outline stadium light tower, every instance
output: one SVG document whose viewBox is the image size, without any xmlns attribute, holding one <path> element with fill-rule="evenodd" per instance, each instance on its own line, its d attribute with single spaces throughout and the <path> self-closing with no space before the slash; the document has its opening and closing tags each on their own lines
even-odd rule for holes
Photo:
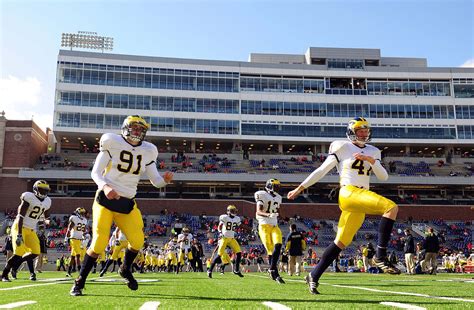
<svg viewBox="0 0 474 310">
<path fill-rule="evenodd" d="M 99 36 L 96 32 L 92 32 L 78 31 L 78 34 L 68 33 L 62 33 L 61 47 L 70 47 L 71 51 L 74 48 L 81 48 L 102 50 L 103 53 L 106 50 L 113 50 L 113 38 L 111 37 Z"/>
</svg>

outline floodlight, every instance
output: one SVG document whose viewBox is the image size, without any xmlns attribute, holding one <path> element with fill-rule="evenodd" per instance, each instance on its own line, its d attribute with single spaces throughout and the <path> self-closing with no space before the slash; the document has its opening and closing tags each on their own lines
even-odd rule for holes
<svg viewBox="0 0 474 310">
<path fill-rule="evenodd" d="M 70 33 L 62 33 L 61 42 L 61 47 L 68 47 L 72 50 L 74 48 L 96 49 L 104 51 L 105 50 L 113 50 L 113 38 L 109 37 L 100 36 L 95 32 L 90 32 L 80 31 L 76 34 Z"/>
</svg>

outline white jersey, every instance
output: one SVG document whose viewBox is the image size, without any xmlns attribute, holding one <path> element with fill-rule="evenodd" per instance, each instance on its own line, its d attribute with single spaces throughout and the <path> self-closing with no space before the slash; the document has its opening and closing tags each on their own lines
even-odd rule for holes
<svg viewBox="0 0 474 310">
<path fill-rule="evenodd" d="M 173 241 L 169 241 L 167 245 L 166 252 L 168 254 L 172 254 L 170 253 L 177 254 L 179 248 L 177 244 Z"/>
<path fill-rule="evenodd" d="M 222 227 L 221 231 L 223 236 L 227 238 L 234 238 L 235 236 L 235 231 L 238 226 L 240 226 L 241 222 L 240 218 L 241 217 L 237 216 L 232 217 L 227 214 L 224 214 L 219 217 L 219 222 L 223 224 Z"/>
<path fill-rule="evenodd" d="M 282 197 L 277 193 L 273 195 L 266 191 L 260 190 L 262 191 L 258 191 L 254 194 L 255 200 L 258 203 L 260 200 L 262 202 L 264 207 L 263 211 L 269 213 L 279 213 L 279 209 L 281 205 L 282 201 Z M 276 226 L 278 223 L 278 217 L 265 217 L 258 215 L 256 217 L 260 225 L 261 224 L 270 224 Z"/>
<path fill-rule="evenodd" d="M 79 240 L 83 238 L 83 235 L 86 230 L 87 223 L 87 219 L 79 216 L 77 215 L 71 215 L 69 219 L 69 222 L 74 224 L 74 226 L 71 231 L 69 237 L 73 239 L 79 239 Z"/>
<path fill-rule="evenodd" d="M 91 235 L 89 233 L 85 233 L 83 238 L 81 242 L 82 247 L 85 248 L 87 247 L 91 239 Z"/>
<path fill-rule="evenodd" d="M 152 248 L 151 247 L 147 247 L 146 252 L 145 250 L 146 256 L 151 256 L 152 254 Z"/>
<path fill-rule="evenodd" d="M 23 218 L 23 226 L 31 229 L 35 230 L 38 222 L 43 215 L 45 211 L 49 210 L 51 206 L 51 200 L 48 196 L 42 201 L 35 195 L 31 192 L 25 192 L 21 195 L 20 199 L 28 203 L 29 205 L 26 212 L 25 216 Z"/>
<path fill-rule="evenodd" d="M 109 247 L 111 248 L 115 246 L 115 244 L 116 238 L 114 233 L 113 232 L 109 240 Z"/>
<path fill-rule="evenodd" d="M 189 233 L 187 235 L 183 234 L 178 235 L 178 240 L 182 240 L 178 243 L 180 243 L 180 249 L 182 250 L 189 251 L 191 247 L 191 243 L 193 239 L 193 235 Z"/>
<path fill-rule="evenodd" d="M 119 234 L 118 239 L 120 242 L 125 241 L 127 241 L 127 239 L 125 235 L 124 235 L 122 231 L 120 231 Z"/>
<path fill-rule="evenodd" d="M 137 185 L 140 180 L 140 176 L 146 171 L 146 165 L 155 164 L 158 154 L 156 146 L 148 142 L 144 141 L 139 146 L 134 146 L 130 144 L 120 135 L 110 133 L 102 134 L 100 141 L 100 151 L 108 153 L 110 160 L 109 164 L 103 173 L 105 180 L 119 195 L 130 199 L 135 197 L 137 189 Z"/>
<path fill-rule="evenodd" d="M 354 153 L 360 153 L 372 157 L 376 160 L 381 160 L 381 151 L 377 148 L 371 145 L 366 144 L 362 148 L 348 141 L 339 141 L 335 141 L 330 145 L 329 154 L 335 155 L 338 161 L 337 168 L 340 175 L 340 186 L 351 185 L 367 189 L 369 189 L 370 177 L 372 169 L 368 161 L 361 161 L 354 158 Z"/>
</svg>

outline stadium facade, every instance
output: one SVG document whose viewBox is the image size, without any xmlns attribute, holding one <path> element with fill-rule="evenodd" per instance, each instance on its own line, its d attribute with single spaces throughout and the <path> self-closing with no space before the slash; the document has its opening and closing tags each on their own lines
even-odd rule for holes
<svg viewBox="0 0 474 310">
<path fill-rule="evenodd" d="M 213 152 L 226 154 L 229 158 L 240 157 L 241 152 L 250 153 L 250 159 L 259 159 L 265 156 L 282 157 L 326 153 L 331 141 L 345 137 L 347 121 L 355 116 L 367 117 L 373 126 L 373 143 L 384 150 L 385 155 L 416 162 L 419 156 L 447 159 L 474 156 L 474 68 L 436 68 L 427 66 L 427 59 L 421 58 L 382 57 L 379 49 L 309 47 L 304 55 L 250 53 L 248 62 L 188 59 L 140 56 L 60 50 L 58 57 L 54 117 L 54 133 L 57 141 L 55 150 L 59 153 L 96 148 L 101 134 L 110 131 L 118 133 L 123 120 L 127 115 L 136 114 L 144 117 L 152 126 L 146 138 L 156 144 L 162 154 L 170 154 L 178 150 L 197 157 Z M 269 174 L 249 173 L 223 173 L 207 174 L 192 172 L 176 174 L 177 186 L 191 187 L 204 185 L 210 193 L 223 192 L 244 192 L 246 181 L 252 190 L 268 178 Z M 409 175 L 391 177 L 389 181 L 395 191 L 398 185 L 422 185 L 440 191 L 447 184 L 472 194 L 473 177 L 422 177 Z M 36 171 L 20 171 L 21 178 L 41 177 L 62 183 L 66 180 L 89 180 L 89 172 L 56 170 Z M 307 174 L 274 174 L 273 176 L 294 184 L 301 181 Z M 337 175 L 325 177 L 324 183 L 337 183 Z"/>
</svg>

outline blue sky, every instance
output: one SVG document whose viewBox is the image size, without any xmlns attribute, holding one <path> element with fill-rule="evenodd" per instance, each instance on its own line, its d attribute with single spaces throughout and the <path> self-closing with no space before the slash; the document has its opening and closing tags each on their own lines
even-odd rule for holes
<svg viewBox="0 0 474 310">
<path fill-rule="evenodd" d="M 5 109 L 7 119 L 30 119 L 34 114 L 34 119 L 41 127 L 52 126 L 56 63 L 62 32 L 92 31 L 115 38 L 114 53 L 140 55 L 247 61 L 250 52 L 303 54 L 309 46 L 339 47 L 380 48 L 383 57 L 427 57 L 429 66 L 442 67 L 474 66 L 474 0 L 429 1 L 364 0 L 358 1 L 308 1 L 290 0 L 286 1 L 174 0 L 165 1 L 45 0 L 0 0 L 0 111 Z"/>
</svg>

